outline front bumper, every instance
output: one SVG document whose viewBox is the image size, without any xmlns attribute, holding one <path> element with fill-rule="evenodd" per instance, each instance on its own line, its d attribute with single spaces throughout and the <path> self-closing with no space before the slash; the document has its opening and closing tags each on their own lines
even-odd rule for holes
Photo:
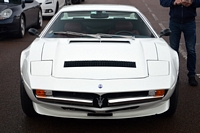
<svg viewBox="0 0 200 133">
<path fill-rule="evenodd" d="M 14 34 L 18 33 L 19 29 L 18 26 L 19 28 L 20 22 L 19 24 L 20 20 L 20 17 L 16 17 L 7 19 L 3 20 L 0 20 L 0 35 L 2 36 L 10 34 Z"/>
<path fill-rule="evenodd" d="M 56 3 L 45 4 L 44 1 L 43 3 L 39 3 L 41 4 L 42 12 L 42 16 L 53 16 L 55 14 L 56 10 Z"/>
<path fill-rule="evenodd" d="M 146 116 L 160 114 L 168 110 L 169 106 L 169 99 L 173 93 L 176 83 L 176 81 L 171 88 L 169 87 L 167 92 L 165 96 L 157 99 L 151 100 L 151 98 L 147 96 L 149 98 L 147 102 L 144 102 L 144 99 L 136 101 L 136 100 L 131 101 L 131 103 L 121 105 L 117 103 L 115 103 L 111 106 L 105 106 L 101 107 L 91 106 L 91 101 L 89 101 L 89 105 L 80 104 L 80 103 L 77 104 L 71 103 L 66 100 L 60 99 L 62 101 L 58 103 L 59 99 L 55 99 L 50 97 L 49 99 L 43 99 L 36 96 L 34 92 L 25 81 L 24 85 L 26 89 L 27 93 L 33 102 L 33 104 L 35 111 L 39 114 L 50 116 L 69 118 L 95 119 L 113 119 L 130 118 Z M 138 79 L 140 80 L 130 82 L 130 79 L 127 80 L 119 81 L 100 81 L 106 86 L 107 86 L 107 82 L 117 84 L 119 85 L 115 86 L 112 84 L 113 88 L 116 88 L 114 92 L 120 92 L 117 88 L 117 86 L 122 86 L 123 84 L 124 90 L 129 90 L 126 92 L 130 92 L 131 91 L 126 88 L 133 88 L 132 91 L 145 91 L 145 87 L 147 91 L 150 88 L 154 88 L 156 91 L 155 84 L 152 84 L 152 86 L 144 87 L 144 82 L 145 79 Z M 61 85 L 66 79 L 59 79 L 57 80 L 61 82 L 60 83 L 56 82 L 58 83 L 54 86 L 51 82 L 46 83 L 46 85 L 51 86 L 57 90 L 50 89 L 48 90 L 59 91 L 65 91 L 70 90 L 73 92 L 77 92 L 76 89 L 62 89 L 61 90 L 60 85 L 65 87 L 73 85 L 77 86 L 77 81 L 76 81 L 72 83 L 68 82 L 67 85 Z M 136 84 L 141 84 L 141 86 L 140 90 L 138 90 L 134 89 L 134 86 L 139 86 Z M 96 81 L 84 81 L 84 84 L 91 84 Z M 166 77 L 159 77 L 160 81 L 167 81 Z M 156 78 L 150 78 L 149 80 L 153 82 L 157 81 Z M 111 92 L 106 92 L 104 91 L 103 97 L 106 93 L 110 93 Z M 104 90 L 99 90 L 98 94 Z M 37 76 L 33 78 L 38 80 Z M 80 82 L 78 87 L 82 86 Z M 44 84 L 43 81 L 40 80 L 41 83 Z M 40 87 L 32 87 L 37 89 Z M 88 91 L 83 93 L 91 92 L 93 91 Z M 165 83 L 159 83 L 163 85 Z M 143 87 L 141 83 L 143 83 Z M 45 87 L 41 88 L 45 89 Z M 125 83 L 127 86 L 124 85 Z M 133 86 L 129 85 L 132 84 Z M 160 88 L 162 87 L 157 86 Z M 84 101 L 79 100 L 82 102 Z M 45 79 L 44 82 L 46 81 Z"/>
<path fill-rule="evenodd" d="M 90 119 L 114 119 L 133 118 L 146 116 L 157 115 L 155 114 L 160 114 L 168 110 L 169 106 L 169 100 L 165 101 L 164 101 L 157 103 L 153 103 L 145 105 L 135 106 L 137 105 L 126 106 L 122 109 L 117 110 L 116 108 L 104 108 L 96 110 L 96 113 L 83 109 L 76 110 L 74 107 L 63 107 L 59 105 L 47 104 L 41 104 L 33 103 L 34 108 L 37 113 L 44 115 L 58 117 L 67 118 L 71 118 Z M 106 110 L 111 110 L 109 111 L 104 111 Z"/>
</svg>

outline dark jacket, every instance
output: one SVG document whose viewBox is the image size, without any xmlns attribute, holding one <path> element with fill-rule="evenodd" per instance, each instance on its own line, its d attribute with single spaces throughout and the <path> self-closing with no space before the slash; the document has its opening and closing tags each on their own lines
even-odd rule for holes
<svg viewBox="0 0 200 133">
<path fill-rule="evenodd" d="M 196 9 L 198 7 L 200 7 L 200 0 L 193 0 L 193 3 L 188 7 L 187 7 L 180 5 L 174 5 L 174 1 L 176 0 L 160 0 L 160 5 L 164 7 L 170 7 L 170 13 L 169 11 L 170 19 L 171 20 L 178 23 L 185 23 L 189 22 L 194 21 L 196 16 L 197 16 Z"/>
</svg>

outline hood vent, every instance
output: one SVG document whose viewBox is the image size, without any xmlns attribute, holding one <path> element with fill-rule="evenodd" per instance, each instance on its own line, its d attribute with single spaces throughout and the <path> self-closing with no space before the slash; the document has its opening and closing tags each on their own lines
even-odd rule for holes
<svg viewBox="0 0 200 133">
<path fill-rule="evenodd" d="M 77 40 L 70 40 L 70 44 L 73 43 L 81 43 L 79 42 L 84 43 L 125 43 L 130 44 L 130 41 L 122 41 L 116 40 L 118 41 L 112 40 L 113 41 L 103 40 L 95 40 L 91 41 Z"/>
<path fill-rule="evenodd" d="M 136 68 L 136 64 L 135 62 L 121 61 L 105 61 L 94 60 L 90 61 L 65 61 L 64 63 L 64 67 L 125 67 Z"/>
</svg>

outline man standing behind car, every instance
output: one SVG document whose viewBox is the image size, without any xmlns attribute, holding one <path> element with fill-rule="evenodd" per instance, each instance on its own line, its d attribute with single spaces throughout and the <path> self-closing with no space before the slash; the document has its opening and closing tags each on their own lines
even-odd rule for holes
<svg viewBox="0 0 200 133">
<path fill-rule="evenodd" d="M 196 72 L 196 54 L 195 50 L 196 42 L 196 25 L 195 18 L 197 14 L 196 12 L 196 8 L 199 7 L 200 7 L 200 0 L 160 0 L 160 5 L 164 7 L 170 7 L 170 11 L 169 13 L 170 17 L 169 28 L 170 28 L 172 32 L 170 36 L 170 46 L 175 50 L 178 52 L 180 43 L 181 34 L 182 32 L 184 36 L 187 53 L 187 66 L 188 72 L 187 77 L 188 75 L 188 81 L 191 86 L 196 86 L 199 84 L 198 83 L 195 78 Z"/>
</svg>

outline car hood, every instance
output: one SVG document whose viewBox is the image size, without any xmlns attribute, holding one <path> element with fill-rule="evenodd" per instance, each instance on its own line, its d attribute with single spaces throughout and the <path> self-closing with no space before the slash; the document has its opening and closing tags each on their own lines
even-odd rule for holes
<svg viewBox="0 0 200 133">
<path fill-rule="evenodd" d="M 148 39 L 144 41 L 138 40 L 129 41 L 125 40 L 120 41 L 108 40 L 94 41 L 80 40 L 79 41 L 75 40 L 57 39 L 50 40 L 38 40 L 34 42 L 39 46 L 35 45 L 35 50 L 37 49 L 38 55 L 36 56 L 36 50 L 34 53 L 34 47 L 31 53 L 33 53 L 34 57 L 32 57 L 32 61 L 37 59 L 37 57 L 44 61 L 51 60 L 53 61 L 52 72 L 52 76 L 58 78 L 67 78 L 90 79 L 101 79 L 136 78 L 143 78 L 148 76 L 147 64 L 147 60 L 157 60 L 157 56 L 156 49 L 154 42 L 149 40 Z M 41 47 L 41 42 L 43 42 L 43 47 Z M 39 54 L 39 48 L 42 51 Z M 40 46 L 41 48 L 37 47 Z"/>
<path fill-rule="evenodd" d="M 6 3 L 7 4 L 3 3 L 0 3 L 0 12 L 8 8 L 10 8 L 14 6 L 16 6 L 16 4 L 12 4 Z"/>
<path fill-rule="evenodd" d="M 0 11 L 2 11 L 8 7 L 8 5 L 3 5 L 5 4 L 0 3 Z"/>
</svg>

